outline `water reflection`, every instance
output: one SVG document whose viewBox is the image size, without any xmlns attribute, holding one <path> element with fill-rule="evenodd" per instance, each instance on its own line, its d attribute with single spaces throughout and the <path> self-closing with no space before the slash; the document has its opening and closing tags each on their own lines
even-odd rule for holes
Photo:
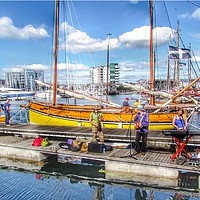
<svg viewBox="0 0 200 200">
<path fill-rule="evenodd" d="M 147 198 L 147 192 L 145 190 L 141 190 L 141 191 L 138 189 L 136 189 L 135 192 L 135 200 L 146 200 Z"/>
<path fill-rule="evenodd" d="M 102 173 L 102 163 L 98 162 L 88 163 L 83 160 L 82 164 L 61 163 L 57 162 L 57 157 L 51 157 L 44 163 L 31 163 L 6 159 L 5 158 L 0 160 L 1 165 L 0 172 L 0 183 L 2 188 L 0 194 L 1 200 L 8 199 L 60 199 L 79 199 L 110 200 L 121 199 L 130 200 L 134 199 L 139 200 L 150 199 L 148 200 L 162 199 L 171 200 L 176 199 L 180 199 L 184 200 L 188 199 L 193 200 L 199 198 L 200 196 L 198 188 L 198 184 L 199 174 L 189 174 L 185 172 L 180 175 L 176 183 L 178 185 L 164 186 L 164 182 L 168 180 L 156 179 L 154 177 L 154 182 L 150 182 L 153 180 L 146 176 L 146 183 L 144 177 L 130 177 L 125 178 L 122 174 L 117 174 Z M 21 195 L 21 198 L 16 198 L 17 195 Z"/>
<path fill-rule="evenodd" d="M 175 193 L 175 195 L 173 196 L 169 196 L 171 197 L 167 200 L 188 200 L 191 198 L 189 196 L 179 193 Z"/>
</svg>

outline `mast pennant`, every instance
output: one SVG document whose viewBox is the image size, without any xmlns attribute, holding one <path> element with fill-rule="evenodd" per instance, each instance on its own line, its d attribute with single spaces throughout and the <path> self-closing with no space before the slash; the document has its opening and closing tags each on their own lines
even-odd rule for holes
<svg viewBox="0 0 200 200">
<path fill-rule="evenodd" d="M 190 49 L 184 48 L 180 48 L 172 46 L 169 46 L 169 58 L 172 59 L 190 59 L 191 57 L 190 53 Z"/>
</svg>

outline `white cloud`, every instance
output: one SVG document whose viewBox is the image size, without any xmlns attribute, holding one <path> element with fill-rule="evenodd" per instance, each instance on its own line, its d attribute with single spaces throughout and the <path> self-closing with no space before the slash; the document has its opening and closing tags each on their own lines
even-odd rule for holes
<svg viewBox="0 0 200 200">
<path fill-rule="evenodd" d="M 71 85 L 72 83 L 77 84 L 88 83 L 89 81 L 89 67 L 85 65 L 81 64 L 71 64 L 59 63 L 58 66 L 58 82 L 64 84 L 68 81 L 70 81 Z M 40 64 L 33 64 L 31 65 L 25 65 L 19 66 L 21 65 L 11 67 L 8 69 L 9 68 L 4 68 L 3 71 L 8 72 L 8 71 L 15 72 L 24 72 L 24 70 L 25 68 L 31 70 L 44 70 L 44 76 L 45 82 L 50 83 L 52 83 L 53 78 L 52 73 L 53 75 L 53 71 L 52 67 Z M 68 72 L 68 76 L 67 74 Z"/>
<path fill-rule="evenodd" d="M 197 34 L 193 34 L 191 35 L 195 38 L 200 38 L 200 33 L 195 33 Z"/>
<path fill-rule="evenodd" d="M 141 0 L 130 0 L 130 3 L 135 4 L 136 4 Z"/>
<path fill-rule="evenodd" d="M 61 70 L 65 70 L 70 69 L 76 71 L 80 71 L 87 70 L 90 68 L 87 66 L 82 64 L 78 64 L 66 63 L 62 63 L 58 64 L 58 69 Z"/>
<path fill-rule="evenodd" d="M 60 48 L 62 50 L 66 49 L 73 53 L 86 52 L 90 52 L 105 51 L 107 47 L 108 43 L 108 39 L 104 40 L 102 40 L 98 38 L 92 38 L 85 32 L 80 31 L 75 29 L 67 24 L 68 23 L 63 23 L 62 25 L 61 23 L 62 31 L 67 30 L 69 30 L 66 32 L 70 33 L 66 37 L 66 41 L 62 41 Z M 117 49 L 124 46 L 125 47 L 133 48 L 142 47 L 147 47 L 149 46 L 150 30 L 149 26 L 144 26 L 131 30 L 133 31 L 127 32 L 119 36 L 119 40 L 118 38 L 110 38 L 110 49 Z M 158 27 L 154 29 L 154 38 L 156 39 L 157 45 L 159 45 L 167 43 L 173 38 L 176 31 L 168 27 Z"/>
<path fill-rule="evenodd" d="M 105 40 L 98 39 L 92 38 L 85 32 L 83 32 L 79 30 L 74 29 L 73 27 L 69 25 L 65 22 L 66 23 L 62 23 L 61 26 L 62 32 L 64 32 L 64 28 L 68 34 L 66 37 L 66 41 L 63 41 L 61 45 L 60 44 L 60 49 L 63 50 L 66 48 L 68 50 L 73 53 L 86 52 L 90 52 L 105 51 L 107 47 L 108 43 L 107 39 Z M 119 48 L 119 42 L 117 38 L 110 38 L 110 48 L 113 49 Z"/>
<path fill-rule="evenodd" d="M 190 18 L 190 14 L 189 13 L 185 13 L 180 15 L 177 17 L 180 19 L 186 19 Z"/>
<path fill-rule="evenodd" d="M 134 82 L 139 79 L 149 79 L 149 63 L 147 62 L 140 62 L 128 61 L 126 62 L 121 62 L 119 63 L 120 71 L 120 82 Z"/>
<path fill-rule="evenodd" d="M 23 69 L 32 70 L 48 70 L 49 68 L 50 67 L 45 65 L 39 64 L 33 64 L 31 65 L 21 65 L 13 66 L 8 69 L 9 68 L 4 68 L 3 70 L 5 71 L 18 72 L 25 70 Z"/>
<path fill-rule="evenodd" d="M 192 57 L 192 61 L 195 62 L 196 62 L 200 63 L 200 54 L 198 55 L 194 55 L 196 56 Z"/>
<path fill-rule="evenodd" d="M 127 47 L 132 48 L 138 48 L 147 47 L 149 46 L 150 34 L 150 27 L 148 26 L 141 26 L 143 27 L 133 29 L 132 31 L 125 33 L 120 36 L 119 37 L 119 41 L 124 45 Z M 153 31 L 154 39 L 157 43 L 157 45 L 159 45 L 167 43 L 174 37 L 175 32 L 176 31 L 168 27 L 156 27 Z"/>
<path fill-rule="evenodd" d="M 65 84 L 66 82 L 70 82 L 70 84 L 75 84 L 88 83 L 89 79 L 89 67 L 85 65 L 81 64 L 63 63 L 59 63 L 58 66 L 58 71 L 59 83 L 61 83 Z"/>
<path fill-rule="evenodd" d="M 8 17 L 3 17 L 1 18 L 0 19 L 0 38 L 7 38 L 21 40 L 25 40 L 37 38 L 37 39 L 41 39 L 49 37 L 48 33 L 45 29 L 43 25 L 40 25 L 42 26 L 36 28 L 31 25 L 27 25 L 22 28 L 16 27 L 13 25 L 13 21 Z"/>
<path fill-rule="evenodd" d="M 200 20 L 200 8 L 197 8 L 192 14 L 188 13 L 189 12 L 179 15 L 178 17 L 181 19 L 195 19 Z"/>
<path fill-rule="evenodd" d="M 120 71 L 136 71 L 137 74 L 138 69 L 147 69 L 145 68 L 149 67 L 149 63 L 147 62 L 137 62 L 130 61 L 126 62 L 121 62 L 119 63 Z"/>
<path fill-rule="evenodd" d="M 90 52 L 105 51 L 108 44 L 108 40 L 103 40 L 99 38 L 94 38 L 90 37 L 87 33 L 76 29 L 65 22 L 61 24 L 61 32 L 64 33 L 64 29 L 68 33 L 66 37 L 65 41 L 61 41 L 60 50 L 66 49 L 73 53 L 86 52 Z M 44 38 L 49 37 L 48 33 L 43 26 L 38 27 L 36 28 L 31 25 L 27 25 L 22 28 L 16 27 L 13 25 L 13 21 L 8 17 L 2 17 L 0 20 L 0 38 L 8 38 L 22 40 L 32 39 L 35 38 L 40 39 Z M 132 47 L 130 48 L 139 47 L 149 47 L 149 26 L 142 26 L 144 27 L 136 28 L 129 32 L 123 34 L 117 38 L 110 38 L 110 49 L 118 49 L 123 45 L 126 47 Z M 154 29 L 154 33 L 157 37 L 157 43 L 158 45 L 166 43 L 170 40 L 170 35 L 172 35 L 174 31 L 167 27 L 158 27 Z"/>
<path fill-rule="evenodd" d="M 191 17 L 195 19 L 200 20 L 200 8 L 196 9 L 192 14 Z"/>
<path fill-rule="evenodd" d="M 29 65 L 23 66 L 27 69 L 31 69 L 38 70 L 49 70 L 50 67 L 46 65 L 38 64 L 31 64 L 33 65 Z"/>
<path fill-rule="evenodd" d="M 74 27 L 70 26 L 67 22 L 63 22 L 60 26 L 60 31 L 63 35 L 66 31 L 67 34 L 70 34 L 74 32 L 75 31 Z"/>
</svg>

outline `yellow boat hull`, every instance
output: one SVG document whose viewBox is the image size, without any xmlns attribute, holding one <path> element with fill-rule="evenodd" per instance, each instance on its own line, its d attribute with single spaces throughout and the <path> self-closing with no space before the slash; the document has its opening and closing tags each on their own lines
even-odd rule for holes
<svg viewBox="0 0 200 200">
<path fill-rule="evenodd" d="M 66 126 L 87 127 L 91 127 L 91 124 L 89 122 L 89 116 L 93 108 L 94 107 L 88 106 L 84 107 L 84 106 L 80 107 L 72 106 L 63 106 L 59 105 L 56 107 L 51 105 L 47 105 L 36 103 L 31 102 L 29 109 L 30 123 L 34 124 L 47 125 Z M 104 128 L 121 128 L 126 129 L 130 128 L 134 129 L 132 122 L 134 118 L 135 114 L 131 113 L 122 113 L 117 110 L 111 110 L 106 110 L 103 112 L 104 120 Z M 158 114 L 153 113 L 148 115 L 150 119 L 149 128 L 151 130 L 160 130 L 173 129 L 172 121 L 174 114 L 165 114 L 167 113 Z"/>
</svg>

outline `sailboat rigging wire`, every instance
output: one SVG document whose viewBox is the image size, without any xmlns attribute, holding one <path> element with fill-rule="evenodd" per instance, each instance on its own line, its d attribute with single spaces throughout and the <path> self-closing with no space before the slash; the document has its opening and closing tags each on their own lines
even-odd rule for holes
<svg viewBox="0 0 200 200">
<path fill-rule="evenodd" d="M 68 39 L 68 55 L 69 57 L 68 62 L 65 62 L 69 64 L 65 66 L 67 66 L 67 79 L 68 89 L 70 89 L 70 81 L 73 85 L 74 84 L 73 81 L 73 74 L 72 76 L 73 69 L 72 69 L 73 67 L 71 63 L 72 63 L 71 47 L 71 45 Z M 73 21 L 71 8 L 70 3 L 71 2 L 72 6 L 73 5 L 72 1 L 67 1 L 67 9 L 65 9 L 65 11 L 68 10 L 70 20 L 72 27 L 74 27 L 74 23 Z M 67 36 L 65 36 L 65 45 L 66 47 L 66 42 Z M 69 29 L 67 29 L 68 32 L 67 33 L 69 36 Z M 67 28 L 70 26 L 68 25 L 70 24 L 66 23 L 67 24 Z M 67 16 L 67 14 L 64 15 Z M 66 22 L 68 21 L 67 19 Z M 66 48 L 65 49 L 66 51 Z"/>
<path fill-rule="evenodd" d="M 156 71 L 158 76 L 159 73 L 158 62 L 158 42 L 157 37 L 158 39 L 157 35 L 157 31 L 154 31 L 153 34 L 154 34 L 155 34 L 155 39 L 156 37 L 155 42 L 156 40 L 155 45 L 155 47 L 153 51 L 153 58 L 154 72 L 154 81 L 155 79 L 155 75 Z M 156 24 L 157 24 L 156 19 L 157 19 L 156 16 L 157 16 L 155 12 L 156 12 L 154 8 L 153 11 L 155 14 L 152 15 L 155 16 L 154 19 L 155 22 L 152 24 L 155 24 L 155 29 L 154 29 L 154 26 L 153 28 L 154 30 L 156 30 Z M 156 6 L 152 7 L 155 8 L 155 7 Z M 154 39 L 154 35 L 153 35 L 153 36 Z M 154 86 L 155 88 L 155 85 Z"/>
<path fill-rule="evenodd" d="M 192 51 L 193 57 L 197 66 L 197 67 L 199 71 L 200 74 L 200 69 L 197 61 L 195 56 L 194 51 Z"/>
<path fill-rule="evenodd" d="M 190 0 L 187 0 L 188 2 L 198 7 L 200 7 L 200 5 Z"/>
<path fill-rule="evenodd" d="M 67 50 L 66 39 L 67 37 L 65 36 L 70 33 L 69 32 L 68 26 L 66 22 L 68 21 L 67 19 L 66 10 L 67 10 L 64 1 L 63 3 L 63 12 L 64 18 L 63 16 L 64 22 L 64 41 L 63 39 L 64 43 L 64 51 L 65 49 L 64 53 L 65 57 L 64 59 L 66 70 L 66 81 L 65 85 L 66 83 L 68 90 L 69 88 L 69 77 L 68 79 L 69 69 L 67 63 L 68 58 L 70 61 L 71 59 L 71 55 L 70 53 L 68 54 L 66 53 L 71 51 L 70 50 L 70 45 L 68 45 L 68 51 L 65 50 Z M 67 34 L 66 33 L 67 31 Z"/>
<path fill-rule="evenodd" d="M 27 104 L 21 109 L 12 117 L 10 118 L 10 122 L 11 121 L 20 113 L 27 108 L 28 108 L 28 107 L 30 103 L 30 102 Z M 26 120 L 28 123 L 28 119 L 26 113 L 25 116 Z"/>
<path fill-rule="evenodd" d="M 78 16 L 75 8 L 73 3 L 72 1 L 72 6 L 74 13 L 75 16 L 80 29 L 81 31 L 82 29 Z M 90 50 L 87 50 L 89 54 L 89 56 L 91 60 L 93 66 L 95 66 L 94 60 L 92 58 Z"/>
<path fill-rule="evenodd" d="M 174 33 L 172 30 L 172 27 L 169 15 L 165 1 L 163 1 L 166 12 L 169 23 L 171 30 L 173 38 L 173 40 L 175 43 L 176 44 Z"/>
<path fill-rule="evenodd" d="M 192 62 L 191 61 L 191 65 L 193 70 L 192 72 L 194 73 L 196 77 L 198 77 L 197 73 Z"/>
<path fill-rule="evenodd" d="M 183 46 L 185 49 L 185 47 L 182 37 L 180 35 L 180 39 Z"/>
</svg>

